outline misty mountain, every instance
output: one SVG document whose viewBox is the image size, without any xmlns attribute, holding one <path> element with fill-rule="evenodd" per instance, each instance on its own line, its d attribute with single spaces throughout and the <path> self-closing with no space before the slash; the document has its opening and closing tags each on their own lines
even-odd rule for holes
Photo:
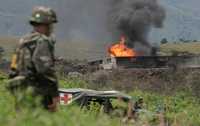
<svg viewBox="0 0 200 126">
<path fill-rule="evenodd" d="M 0 7 L 0 36 L 20 36 L 29 31 L 30 26 L 29 26 L 27 21 L 31 12 L 33 6 L 40 5 L 45 5 L 49 6 L 53 8 L 58 12 L 58 16 L 60 21 L 56 30 L 59 39 L 64 39 L 68 38 L 78 40 L 78 41 L 83 39 L 90 41 L 101 42 L 112 41 L 111 32 L 113 32 L 106 29 L 108 27 L 106 23 L 107 20 L 105 15 L 109 10 L 110 6 L 108 0 L 61 0 L 57 1 L 53 0 L 7 0 L 1 2 Z M 159 42 L 162 38 L 166 37 L 170 40 L 177 40 L 181 38 L 186 39 L 195 39 L 199 40 L 200 26 L 200 10 L 199 6 L 200 2 L 199 0 L 161 0 L 160 2 L 166 10 L 167 16 L 164 27 L 163 29 L 153 29 L 149 37 L 152 42 Z"/>
<path fill-rule="evenodd" d="M 159 41 L 160 39 L 165 37 L 171 41 L 175 41 L 180 39 L 191 40 L 196 40 L 194 39 L 200 40 L 199 34 L 200 32 L 200 10 L 199 6 L 200 2 L 199 0 L 162 0 L 161 3 L 165 8 L 166 9 L 167 17 L 165 21 L 165 25 L 163 29 L 159 30 L 158 29 L 154 29 L 150 36 L 152 41 Z"/>
</svg>

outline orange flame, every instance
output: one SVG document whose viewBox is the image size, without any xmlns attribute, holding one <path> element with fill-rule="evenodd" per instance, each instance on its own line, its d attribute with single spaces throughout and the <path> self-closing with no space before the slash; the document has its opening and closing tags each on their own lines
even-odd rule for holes
<svg viewBox="0 0 200 126">
<path fill-rule="evenodd" d="M 126 41 L 124 36 L 121 36 L 120 42 L 117 44 L 115 44 L 109 48 L 109 52 L 111 56 L 116 57 L 132 57 L 136 56 L 136 53 L 133 49 L 129 48 L 125 45 L 125 41 Z"/>
</svg>

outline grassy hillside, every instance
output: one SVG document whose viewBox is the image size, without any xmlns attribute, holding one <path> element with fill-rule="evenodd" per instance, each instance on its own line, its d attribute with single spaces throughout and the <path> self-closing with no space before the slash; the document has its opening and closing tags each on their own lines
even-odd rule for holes
<svg viewBox="0 0 200 126">
<path fill-rule="evenodd" d="M 178 44 L 170 43 L 161 45 L 160 48 L 161 52 L 163 52 L 169 54 L 173 52 L 186 52 L 194 54 L 200 54 L 200 42 L 192 42 L 188 43 L 176 43 Z"/>
<path fill-rule="evenodd" d="M 105 54 L 106 56 L 106 48 L 105 43 L 99 44 L 98 44 L 88 41 L 84 40 L 86 41 L 76 40 L 78 41 L 58 41 L 56 44 L 56 53 L 58 56 L 62 56 L 69 59 L 95 59 L 102 58 Z M 4 47 L 6 52 L 5 53 L 6 57 L 10 57 L 10 56 L 13 52 L 18 42 L 19 38 L 5 37 L 0 37 L 0 46 Z"/>
<path fill-rule="evenodd" d="M 5 50 L 5 54 L 4 52 L 5 56 L 6 57 L 8 58 L 11 57 L 11 55 L 13 52 L 17 44 L 17 40 L 19 39 L 12 37 L 0 37 L 0 46 L 4 48 Z"/>
<path fill-rule="evenodd" d="M 58 56 L 62 56 L 68 59 L 99 59 L 105 57 L 107 54 L 107 48 L 109 44 L 103 43 L 96 44 L 96 43 L 85 41 L 77 40 L 79 41 L 72 41 L 74 42 L 66 41 L 58 41 L 56 45 L 56 53 Z M 192 42 L 188 43 L 178 43 L 176 44 L 172 43 L 164 44 L 160 45 L 160 51 L 166 55 L 170 55 L 174 52 L 186 52 L 194 54 L 200 54 L 200 42 Z M 18 38 L 6 37 L 1 37 L 0 40 L 0 46 L 4 47 L 6 52 L 5 51 L 6 57 L 10 57 L 10 56 L 17 44 L 18 40 Z"/>
</svg>

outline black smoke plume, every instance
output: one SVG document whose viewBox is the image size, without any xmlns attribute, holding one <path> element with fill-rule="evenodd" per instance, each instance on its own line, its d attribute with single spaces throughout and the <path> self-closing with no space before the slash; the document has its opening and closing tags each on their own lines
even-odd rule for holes
<svg viewBox="0 0 200 126">
<path fill-rule="evenodd" d="M 154 27 L 156 28 L 160 28 L 163 26 L 163 22 L 166 16 L 165 11 L 161 5 L 160 6 L 157 0 L 113 0 L 113 4 L 114 6 L 111 12 L 111 22 L 113 23 L 113 27 L 117 30 L 119 34 L 123 34 L 124 35 L 128 38 L 128 43 L 127 43 L 130 47 L 134 47 L 137 43 L 143 44 L 142 45 L 147 47 L 151 47 L 151 46 L 148 41 L 148 33 L 152 30 L 150 29 Z"/>
</svg>

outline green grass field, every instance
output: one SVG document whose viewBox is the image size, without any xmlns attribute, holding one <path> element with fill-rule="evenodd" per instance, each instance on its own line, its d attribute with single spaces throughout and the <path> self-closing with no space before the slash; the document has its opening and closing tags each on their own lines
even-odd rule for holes
<svg viewBox="0 0 200 126">
<path fill-rule="evenodd" d="M 171 53 L 176 52 L 185 52 L 193 54 L 200 54 L 200 42 L 192 42 L 190 43 L 176 43 L 178 44 L 170 43 L 161 45 L 160 48 L 161 52 L 163 52 L 170 55 Z"/>
<path fill-rule="evenodd" d="M 122 124 L 121 119 L 116 117 L 111 117 L 101 112 L 97 112 L 98 108 L 94 107 L 89 111 L 80 110 L 80 108 L 75 105 L 65 106 L 59 107 L 59 111 L 55 113 L 50 113 L 44 110 L 42 110 L 40 106 L 30 107 L 30 106 L 33 101 L 28 95 L 20 98 L 23 99 L 23 103 L 21 105 L 21 111 L 16 112 L 14 108 L 14 98 L 5 88 L 8 80 L 5 75 L 1 74 L 0 77 L 0 125 L 3 126 L 64 126 L 121 126 L 126 124 Z M 199 108 L 200 103 L 197 98 L 194 97 L 187 93 L 180 92 L 172 96 L 166 96 L 154 93 L 147 92 L 143 92 L 138 90 L 133 90 L 128 93 L 133 97 L 133 100 L 139 97 L 143 97 L 145 103 L 144 112 L 139 115 L 139 120 L 130 126 L 160 126 L 158 117 L 156 114 L 157 111 L 161 111 L 164 106 L 165 110 L 163 110 L 165 118 L 171 126 L 200 126 L 200 106 Z M 60 87 L 70 88 L 73 87 L 84 87 L 88 84 L 86 82 L 76 79 L 72 80 L 60 81 Z"/>
</svg>

